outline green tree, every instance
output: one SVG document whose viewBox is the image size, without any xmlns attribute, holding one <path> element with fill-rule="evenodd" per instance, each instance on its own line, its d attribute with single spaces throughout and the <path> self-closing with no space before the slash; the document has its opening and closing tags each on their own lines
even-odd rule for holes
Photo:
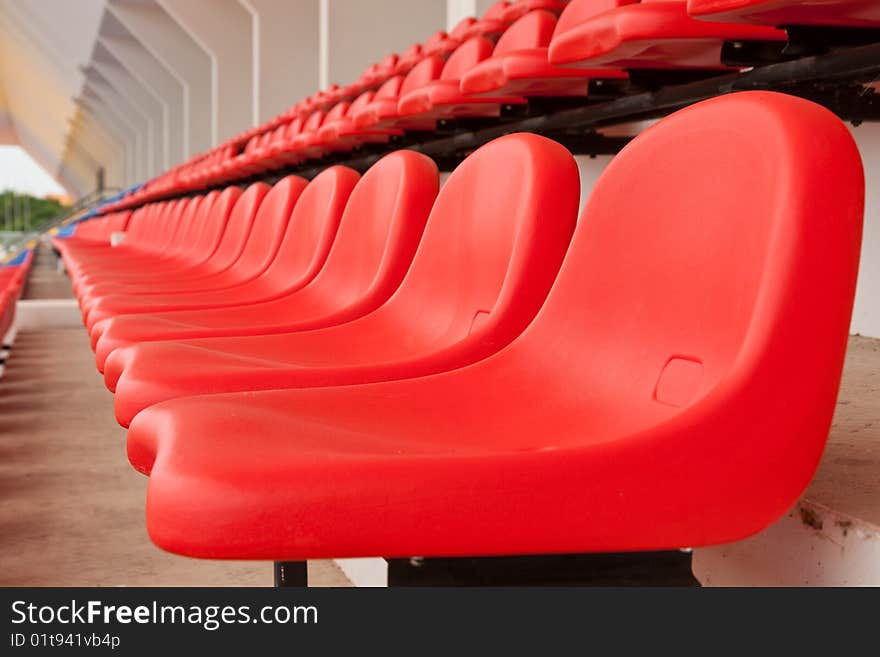
<svg viewBox="0 0 880 657">
<path fill-rule="evenodd" d="M 8 190 L 0 193 L 0 230 L 7 231 L 27 231 L 32 230 L 45 222 L 58 216 L 65 210 L 57 200 L 39 198 Z"/>
</svg>

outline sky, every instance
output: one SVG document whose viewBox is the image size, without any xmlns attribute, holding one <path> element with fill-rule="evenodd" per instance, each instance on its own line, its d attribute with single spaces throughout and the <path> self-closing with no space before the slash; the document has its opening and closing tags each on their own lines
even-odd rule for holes
<svg viewBox="0 0 880 657">
<path fill-rule="evenodd" d="M 10 189 L 19 192 L 25 192 L 38 197 L 43 197 L 49 194 L 65 194 L 64 189 L 22 149 L 18 146 L 0 145 L 0 192 Z"/>
</svg>

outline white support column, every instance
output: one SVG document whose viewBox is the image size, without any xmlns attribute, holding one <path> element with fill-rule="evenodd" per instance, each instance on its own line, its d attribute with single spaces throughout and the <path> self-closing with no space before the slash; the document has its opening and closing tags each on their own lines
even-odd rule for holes
<svg viewBox="0 0 880 657">
<path fill-rule="evenodd" d="M 213 145 L 215 109 L 211 83 L 212 73 L 211 57 L 153 0 L 109 0 L 107 8 L 143 46 L 149 52 L 184 85 L 184 113 L 186 117 L 184 136 L 184 152 L 191 155 L 207 150 Z"/>
<path fill-rule="evenodd" d="M 208 11 L 203 0 L 157 0 L 160 5 L 211 58 L 211 77 L 214 113 L 212 118 L 213 142 L 216 144 L 256 124 L 257 118 L 254 110 L 253 55 L 251 14 L 235 0 L 212 0 Z"/>
<path fill-rule="evenodd" d="M 483 15 L 497 0 L 475 0 L 475 10 L 473 15 L 479 17 Z"/>
<path fill-rule="evenodd" d="M 300 0 L 293 2 L 286 0 L 238 0 L 250 12 L 252 20 L 254 100 L 254 109 L 259 122 L 263 122 L 279 114 L 300 100 L 314 93 L 319 88 L 320 46 L 320 0 Z"/>
<path fill-rule="evenodd" d="M 122 67 L 120 63 L 101 46 L 97 46 L 91 64 L 105 80 L 121 95 L 132 102 L 146 119 L 150 127 L 152 156 L 149 174 L 154 176 L 168 168 L 168 161 L 166 148 L 167 142 L 167 127 L 162 105 Z"/>
<path fill-rule="evenodd" d="M 55 177 L 65 190 L 69 194 L 74 198 L 79 198 L 88 193 L 89 187 L 83 179 L 81 175 L 72 170 L 68 163 L 62 160 L 58 168 L 55 172 Z"/>
<path fill-rule="evenodd" d="M 122 188 L 130 186 L 133 180 L 131 146 L 127 140 L 127 135 L 105 120 L 86 104 L 81 103 L 81 129 L 78 134 L 78 138 L 95 145 L 96 152 L 108 146 L 115 155 L 111 161 L 115 164 L 107 169 L 108 173 L 113 173 L 114 180 L 108 179 L 108 184 Z"/>
<path fill-rule="evenodd" d="M 400 52 L 414 43 L 423 41 L 434 32 L 445 27 L 447 10 L 445 2 L 435 0 L 373 0 L 366 2 L 359 0 L 327 0 L 327 38 L 326 42 L 328 82 L 343 85 L 355 81 L 367 66 L 380 60 L 389 53 Z"/>
<path fill-rule="evenodd" d="M 86 87 L 99 97 L 105 105 L 125 123 L 131 126 L 136 135 L 138 159 L 134 166 L 138 176 L 138 181 L 142 182 L 151 177 L 154 159 L 153 146 L 153 128 L 149 120 L 135 104 L 116 90 L 93 68 L 89 68 Z"/>
<path fill-rule="evenodd" d="M 461 19 L 471 16 L 476 16 L 478 13 L 477 4 L 477 0 L 446 0 L 447 9 L 446 24 L 445 30 L 450 31 Z"/>
<path fill-rule="evenodd" d="M 105 129 L 96 127 L 91 121 L 91 117 L 82 109 L 77 114 L 75 121 L 71 124 L 68 139 L 68 149 L 74 143 L 79 144 L 93 156 L 105 170 L 107 184 L 111 186 L 121 186 L 125 184 L 124 177 L 124 145 Z"/>
<path fill-rule="evenodd" d="M 106 104 L 86 86 L 84 90 L 84 94 L 80 102 L 85 107 L 92 113 L 97 123 L 108 130 L 114 132 L 124 144 L 125 148 L 126 172 L 126 186 L 143 182 L 139 165 L 142 160 L 142 147 L 140 135 L 131 123 L 127 121 L 115 110 Z"/>
<path fill-rule="evenodd" d="M 94 156 L 79 142 L 73 141 L 68 143 L 67 147 L 62 155 L 62 162 L 68 165 L 71 170 L 75 173 L 83 186 L 90 190 L 94 188 L 94 184 L 96 173 L 101 166 L 99 162 L 95 160 Z"/>
<path fill-rule="evenodd" d="M 82 144 L 105 169 L 105 181 L 108 186 L 120 188 L 126 186 L 125 173 L 125 144 L 103 126 L 96 124 L 91 115 L 81 110 L 76 116 L 70 127 L 69 141 Z"/>
<path fill-rule="evenodd" d="M 122 36 L 100 36 L 98 42 L 106 48 L 144 87 L 148 89 L 162 106 L 166 129 L 164 150 L 167 154 L 166 168 L 182 162 L 189 156 L 184 149 L 186 122 L 184 103 L 184 85 L 135 39 Z"/>
</svg>

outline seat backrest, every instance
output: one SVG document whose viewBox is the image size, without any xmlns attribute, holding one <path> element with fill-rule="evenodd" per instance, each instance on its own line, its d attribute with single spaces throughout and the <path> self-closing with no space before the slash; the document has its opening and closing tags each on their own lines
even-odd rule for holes
<svg viewBox="0 0 880 657">
<path fill-rule="evenodd" d="M 364 109 L 376 97 L 376 92 L 369 90 L 362 93 L 352 101 L 346 113 L 347 118 L 356 116 L 358 112 Z"/>
<path fill-rule="evenodd" d="M 397 64 L 394 71 L 399 74 L 404 74 L 424 58 L 425 55 L 421 44 L 414 44 L 400 54 Z"/>
<path fill-rule="evenodd" d="M 579 172 L 572 154 L 559 144 L 541 136 L 521 133 L 501 137 L 478 149 L 453 171 L 435 202 L 412 266 L 396 294 L 389 301 L 385 310 L 400 319 L 402 332 L 418 335 L 436 350 L 456 345 L 456 353 L 473 360 L 501 348 L 522 332 L 539 310 L 555 278 L 576 225 L 580 194 Z"/>
<path fill-rule="evenodd" d="M 688 0 L 688 11 L 691 15 L 711 20 L 728 21 L 739 21 L 771 26 L 809 25 L 867 27 L 880 27 L 880 4 L 874 0 L 823 0 L 819 2 L 812 2 L 804 0 Z"/>
<path fill-rule="evenodd" d="M 418 64 L 407 74 L 402 83 L 399 90 L 399 96 L 401 97 L 414 90 L 422 87 L 432 81 L 439 79 L 444 67 L 445 61 L 440 55 L 432 55 L 425 58 Z"/>
<path fill-rule="evenodd" d="M 386 56 L 378 62 L 373 77 L 373 82 L 380 83 L 393 73 L 398 64 L 399 58 L 398 54 L 393 53 Z"/>
<path fill-rule="evenodd" d="M 323 266 L 335 237 L 343 213 L 350 196 L 361 176 L 355 170 L 341 166 L 334 166 L 326 169 L 308 183 L 296 202 L 285 232 L 274 259 L 262 275 L 280 290 L 295 291 L 311 281 Z"/>
<path fill-rule="evenodd" d="M 325 119 L 326 113 L 322 110 L 316 110 L 310 114 L 303 124 L 300 134 L 308 134 L 317 131 L 321 126 Z"/>
<path fill-rule="evenodd" d="M 474 17 L 467 17 L 460 20 L 449 33 L 449 37 L 455 40 L 462 41 L 469 35 L 478 22 L 478 20 Z"/>
<path fill-rule="evenodd" d="M 257 135 L 250 138 L 245 145 L 242 154 L 250 154 L 259 147 L 261 136 Z"/>
<path fill-rule="evenodd" d="M 77 223 L 74 233 L 78 239 L 82 239 L 99 242 L 106 241 L 109 245 L 109 230 L 108 226 L 115 216 L 111 214 L 112 215 L 94 217 Z"/>
<path fill-rule="evenodd" d="M 213 191 L 209 194 L 209 204 L 204 215 L 204 229 L 193 249 L 194 257 L 203 261 L 215 253 L 222 239 L 233 209 L 242 192 L 241 187 L 229 186 L 221 192 Z"/>
<path fill-rule="evenodd" d="M 180 220 L 189 199 L 176 199 L 167 202 L 158 210 L 153 221 L 153 228 L 146 234 L 141 242 L 146 249 L 161 252 L 165 246 L 174 236 L 181 225 Z"/>
<path fill-rule="evenodd" d="M 285 139 L 288 131 L 288 124 L 282 124 L 272 131 L 266 145 L 269 146 L 276 144 Z"/>
<path fill-rule="evenodd" d="M 296 176 L 287 176 L 270 187 L 261 202 L 255 216 L 245 245 L 235 265 L 236 274 L 243 278 L 250 278 L 263 272 L 273 260 L 286 229 L 295 204 L 308 183 L 306 179 Z"/>
<path fill-rule="evenodd" d="M 348 101 L 340 101 L 333 106 L 326 114 L 322 124 L 337 121 L 348 114 L 351 103 Z"/>
<path fill-rule="evenodd" d="M 404 75 L 399 75 L 389 78 L 375 93 L 374 100 L 385 99 L 395 99 L 399 97 L 404 80 Z M 355 112 L 350 111 L 351 116 L 355 114 Z M 442 70 L 442 65 L 441 65 L 438 70 Z"/>
<path fill-rule="evenodd" d="M 645 419 L 660 420 L 702 400 L 711 405 L 737 398 L 733 408 L 794 409 L 802 429 L 819 413 L 830 422 L 848 335 L 859 259 L 865 183 L 859 154 L 849 130 L 829 111 L 806 100 L 778 93 L 744 92 L 708 100 L 679 111 L 642 133 L 613 159 L 592 190 L 558 278 L 541 312 L 516 345 L 529 350 L 530 361 L 569 382 L 566 393 L 572 406 L 595 413 L 591 427 L 634 431 Z M 601 407 L 580 397 L 580 390 L 601 391 Z"/>
<path fill-rule="evenodd" d="M 557 16 L 567 7 L 568 0 L 516 0 L 508 5 L 508 8 L 504 11 L 503 18 L 511 24 L 529 12 L 538 9 L 549 11 Z"/>
<path fill-rule="evenodd" d="M 213 191 L 200 197 L 191 219 L 191 225 L 184 236 L 176 239 L 174 244 L 169 245 L 169 255 L 177 255 L 186 260 L 201 259 L 199 249 L 202 244 L 202 238 L 205 233 L 210 230 L 210 218 L 214 203 L 220 192 Z"/>
<path fill-rule="evenodd" d="M 500 38 L 495 47 L 493 56 L 502 56 L 514 52 L 548 47 L 557 24 L 557 17 L 548 11 L 536 10 L 526 14 L 511 25 Z"/>
<path fill-rule="evenodd" d="M 449 49 L 450 39 L 449 35 L 444 31 L 438 31 L 430 36 L 422 46 L 424 55 L 444 54 Z"/>
<path fill-rule="evenodd" d="M 221 241 L 211 259 L 211 266 L 213 271 L 221 271 L 227 269 L 238 260 L 247 242 L 256 213 L 263 199 L 270 189 L 268 185 L 259 182 L 251 185 L 241 193 L 236 201 L 228 220 Z"/>
<path fill-rule="evenodd" d="M 113 214 L 107 223 L 108 237 L 113 233 L 126 231 L 131 217 L 132 212 L 129 210 L 123 210 Z"/>
<path fill-rule="evenodd" d="M 575 27 L 586 20 L 605 12 L 625 5 L 638 4 L 639 0 L 572 0 L 559 17 L 556 30 L 557 34 L 561 34 Z"/>
<path fill-rule="evenodd" d="M 450 56 L 443 68 L 440 79 L 453 81 L 460 80 L 463 75 L 477 64 L 491 56 L 493 51 L 494 44 L 483 36 L 475 36 L 461 44 Z"/>
<path fill-rule="evenodd" d="M 304 118 L 298 117 L 292 121 L 288 124 L 287 129 L 284 136 L 285 139 L 291 139 L 299 134 L 302 130 L 304 123 Z"/>
<path fill-rule="evenodd" d="M 374 310 L 396 290 L 409 267 L 439 188 L 439 173 L 433 161 L 424 155 L 410 151 L 396 151 L 382 158 L 365 173 L 354 189 L 345 208 L 336 236 L 325 264 L 309 287 L 333 299 L 333 304 L 337 309 L 356 305 L 361 315 Z"/>
<path fill-rule="evenodd" d="M 131 213 L 126 230 L 126 236 L 125 240 L 127 245 L 135 245 L 139 243 L 150 228 L 151 220 L 162 203 L 156 204 L 148 204 L 135 209 Z"/>
<path fill-rule="evenodd" d="M 169 234 L 162 248 L 161 255 L 173 257 L 187 251 L 196 237 L 201 226 L 199 221 L 203 205 L 204 197 L 200 195 L 190 198 L 180 200 L 180 214 L 175 228 L 172 234 Z"/>
</svg>

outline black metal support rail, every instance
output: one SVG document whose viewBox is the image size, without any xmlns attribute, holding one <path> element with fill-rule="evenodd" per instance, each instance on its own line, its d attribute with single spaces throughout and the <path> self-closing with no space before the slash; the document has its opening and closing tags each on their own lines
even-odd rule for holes
<svg viewBox="0 0 880 657">
<path fill-rule="evenodd" d="M 504 107 L 498 120 L 441 122 L 436 133 L 408 133 L 385 144 L 366 146 L 355 150 L 225 183 L 221 186 L 261 181 L 272 183 L 287 175 L 294 174 L 310 179 L 329 166 L 341 164 L 363 172 L 387 153 L 404 147 L 431 156 L 444 171 L 449 171 L 470 153 L 491 140 L 515 132 L 531 132 L 558 140 L 575 154 L 593 156 L 618 153 L 632 137 L 603 135 L 599 129 L 644 120 L 656 119 L 694 103 L 714 97 L 745 90 L 771 90 L 803 97 L 823 105 L 853 124 L 880 120 L 880 101 L 873 84 L 880 79 L 880 42 L 753 67 L 741 72 L 724 74 L 710 73 L 677 74 L 659 71 L 634 72 L 628 84 L 593 88 L 590 95 L 573 107 L 571 99 L 555 102 L 547 100 L 537 101 L 524 108 Z"/>
</svg>

